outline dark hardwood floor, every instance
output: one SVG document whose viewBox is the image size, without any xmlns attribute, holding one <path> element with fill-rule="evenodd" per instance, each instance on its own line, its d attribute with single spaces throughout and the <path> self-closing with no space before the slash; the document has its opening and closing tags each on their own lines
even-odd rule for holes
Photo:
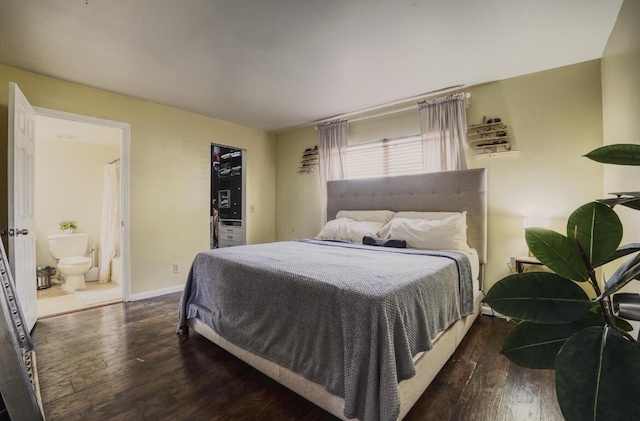
<svg viewBox="0 0 640 421">
<path fill-rule="evenodd" d="M 47 421 L 112 420 L 336 420 L 332 416 L 260 373 L 194 332 L 188 340 L 182 340 L 175 334 L 179 293 L 146 300 L 112 305 L 39 320 L 32 334 L 37 354 L 39 376 Z M 554 389 L 553 372 L 521 369 L 499 354 L 502 339 L 511 326 L 506 321 L 482 315 L 476 322 L 456 352 L 405 419 L 409 421 L 424 420 L 483 420 L 487 421 L 514 420 L 561 420 Z"/>
</svg>

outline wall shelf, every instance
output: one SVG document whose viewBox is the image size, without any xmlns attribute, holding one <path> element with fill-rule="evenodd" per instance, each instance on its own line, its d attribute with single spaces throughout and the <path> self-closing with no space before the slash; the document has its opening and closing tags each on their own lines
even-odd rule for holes
<svg viewBox="0 0 640 421">
<path fill-rule="evenodd" d="M 478 139 L 468 140 L 468 143 L 474 143 L 491 142 L 500 141 L 504 140 L 509 139 L 509 136 L 503 136 L 501 137 L 491 137 Z M 474 145 L 477 146 L 481 146 L 479 145 Z"/>
<path fill-rule="evenodd" d="M 503 121 L 497 122 L 476 124 L 467 126 L 467 142 L 471 148 L 477 152 L 477 155 L 491 155 L 515 152 L 513 149 L 513 142 L 512 137 L 508 135 L 508 127 Z"/>
<path fill-rule="evenodd" d="M 516 150 L 512 150 L 510 151 L 494 152 L 486 151 L 483 153 L 479 153 L 475 156 L 482 157 L 492 157 L 509 155 L 518 153 L 520 151 Z"/>
<path fill-rule="evenodd" d="M 318 166 L 318 149 L 317 145 L 313 148 L 308 148 L 303 152 L 297 173 L 309 173 L 316 170 Z"/>
</svg>

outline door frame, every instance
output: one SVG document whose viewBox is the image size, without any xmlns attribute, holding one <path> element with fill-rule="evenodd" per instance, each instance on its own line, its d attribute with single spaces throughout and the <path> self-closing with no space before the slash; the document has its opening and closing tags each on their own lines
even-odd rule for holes
<svg viewBox="0 0 640 421">
<path fill-rule="evenodd" d="M 120 182 L 121 216 L 121 238 L 120 251 L 122 262 L 122 283 L 123 301 L 131 301 L 130 239 L 130 204 L 129 200 L 130 196 L 130 124 L 121 122 L 67 112 L 41 107 L 33 106 L 37 116 L 43 116 L 102 126 L 113 128 L 121 130 L 120 161 L 120 173 L 121 177 Z"/>
</svg>

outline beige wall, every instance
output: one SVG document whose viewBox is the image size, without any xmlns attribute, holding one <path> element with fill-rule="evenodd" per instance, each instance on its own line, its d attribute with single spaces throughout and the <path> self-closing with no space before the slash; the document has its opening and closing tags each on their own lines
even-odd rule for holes
<svg viewBox="0 0 640 421">
<path fill-rule="evenodd" d="M 274 137 L 262 131 L 245 127 L 208 117 L 88 87 L 42 76 L 6 66 L 0 66 L 0 132 L 7 133 L 8 81 L 16 82 L 33 105 L 127 123 L 131 124 L 131 179 L 130 183 L 131 245 L 131 290 L 133 294 L 177 286 L 183 284 L 194 256 L 209 245 L 210 143 L 218 143 L 246 149 L 248 158 L 247 179 L 247 202 L 255 207 L 255 213 L 247 213 L 247 240 L 250 244 L 275 240 L 275 170 L 276 154 Z M 6 222 L 6 175 L 0 170 L 0 216 Z M 6 162 L 6 137 L 0 135 L 0 161 Z M 181 273 L 172 274 L 173 262 L 180 263 Z"/>
<path fill-rule="evenodd" d="M 36 217 L 36 260 L 38 266 L 56 265 L 55 260 L 50 255 L 47 236 L 59 233 L 59 222 L 63 220 L 72 220 L 78 223 L 77 232 L 89 234 L 89 244 L 96 245 L 96 263 L 100 237 L 103 194 L 103 165 L 121 156 L 119 143 L 112 146 L 57 139 L 37 138 L 35 158 L 35 203 L 34 209 Z"/>
<path fill-rule="evenodd" d="M 564 233 L 567 216 L 577 207 L 600 196 L 602 192 L 602 171 L 599 165 L 580 156 L 602 144 L 600 61 L 596 60 L 580 64 L 467 88 L 472 95 L 468 111 L 468 123 L 480 123 L 483 116 L 502 118 L 515 138 L 517 153 L 493 157 L 478 157 L 472 150 L 467 153 L 470 168 L 487 167 L 489 176 L 489 261 L 486 268 L 486 289 L 507 274 L 509 257 L 527 253 L 522 227 L 523 217 L 536 209 L 552 219 L 552 228 Z M 277 240 L 315 236 L 320 228 L 317 173 L 297 175 L 296 168 L 303 150 L 316 144 L 316 134 L 312 127 L 278 134 L 277 206 Z M 358 122 L 350 126 L 350 139 L 358 142 L 419 132 L 417 110 L 391 116 Z M 404 108 L 408 104 L 400 104 L 397 108 Z"/>
<path fill-rule="evenodd" d="M 509 79 L 471 88 L 471 104 L 468 110 L 468 123 L 479 123 L 484 115 L 488 117 L 500 117 L 508 126 L 509 134 L 514 137 L 517 153 L 494 157 L 478 156 L 469 152 L 469 167 L 488 167 L 489 187 L 489 235 L 488 240 L 489 260 L 486 269 L 488 287 L 508 273 L 506 264 L 510 256 L 527 254 L 527 249 L 523 237 L 523 216 L 543 216 L 551 218 L 551 228 L 565 235 L 567 218 L 576 208 L 601 196 L 602 174 L 601 166 L 581 156 L 602 145 L 602 109 L 599 59 L 580 64 Z"/>
<path fill-rule="evenodd" d="M 603 118 L 604 144 L 625 143 L 640 143 L 640 2 L 625 0 L 604 52 L 602 62 Z M 619 191 L 640 191 L 640 168 L 609 165 L 604 165 L 604 193 Z M 640 242 L 640 213 L 621 206 L 614 208 L 622 219 L 625 231 L 623 243 Z M 640 292 L 640 282 L 632 282 L 623 290 L 629 292 Z M 605 268 L 605 274 L 612 274 L 619 262 L 615 262 Z"/>
<path fill-rule="evenodd" d="M 276 215 L 277 241 L 300 238 L 309 238 L 316 236 L 321 226 L 320 197 L 320 183 L 317 171 L 309 173 L 297 173 L 301 157 L 305 149 L 316 145 L 316 130 L 312 127 L 307 127 L 302 129 L 279 134 L 277 138 L 277 149 L 278 163 L 276 181 L 276 196 L 277 200 Z"/>
</svg>

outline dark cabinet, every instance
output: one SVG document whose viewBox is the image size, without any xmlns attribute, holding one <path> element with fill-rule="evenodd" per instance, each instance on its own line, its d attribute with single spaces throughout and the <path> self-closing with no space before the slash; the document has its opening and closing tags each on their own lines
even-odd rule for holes
<svg viewBox="0 0 640 421">
<path fill-rule="evenodd" d="M 244 188 L 245 180 L 244 163 L 246 159 L 246 151 L 219 145 L 212 145 L 211 150 L 212 155 L 211 196 L 211 247 L 213 248 L 244 244 Z"/>
</svg>

